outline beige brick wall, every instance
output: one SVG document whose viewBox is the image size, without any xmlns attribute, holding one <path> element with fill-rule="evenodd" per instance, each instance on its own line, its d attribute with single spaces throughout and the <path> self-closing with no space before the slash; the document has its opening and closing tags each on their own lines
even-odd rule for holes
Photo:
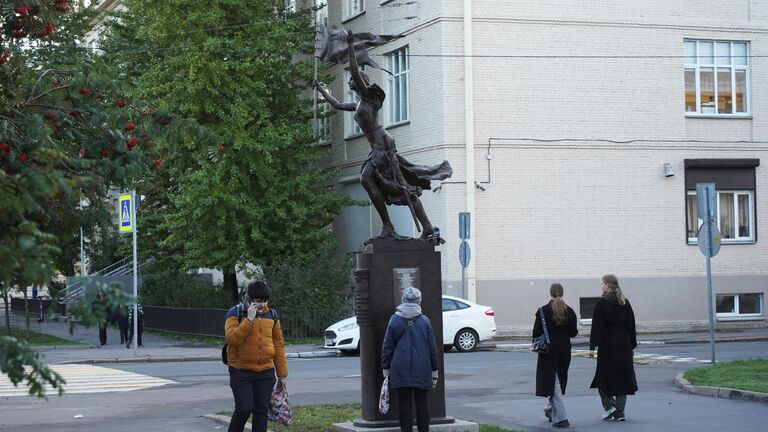
<svg viewBox="0 0 768 432">
<path fill-rule="evenodd" d="M 649 310 L 663 293 L 678 307 L 662 313 L 640 313 L 646 322 L 706 319 L 706 292 L 689 281 L 677 291 L 673 278 L 700 278 L 703 288 L 704 258 L 695 246 L 686 245 L 685 220 L 684 158 L 758 158 L 756 199 L 757 235 L 768 232 L 768 174 L 766 144 L 735 144 L 722 141 L 768 141 L 768 59 L 753 56 L 750 65 L 751 119 L 686 118 L 683 111 L 683 39 L 749 40 L 751 54 L 768 53 L 768 2 L 731 1 L 726 9 L 716 1 L 650 1 L 618 4 L 606 1 L 476 0 L 473 4 L 475 181 L 491 180 L 484 192 L 476 191 L 474 262 L 478 286 L 477 300 L 494 306 L 500 326 L 527 325 L 536 306 L 545 301 L 547 281 L 566 279 L 598 280 L 603 273 L 614 272 L 631 285 L 635 281 L 664 288 L 632 293 Z M 447 158 L 455 168 L 453 182 L 465 181 L 464 140 L 464 78 L 462 1 L 421 1 L 414 5 L 380 8 L 377 0 L 368 0 L 368 12 L 343 24 L 359 31 L 407 34 L 406 38 L 371 52 L 378 55 L 408 44 L 411 54 L 411 123 L 391 130 L 401 153 L 416 163 L 434 163 Z M 465 185 L 445 184 L 438 193 L 426 192 L 423 198 L 427 212 L 449 242 L 442 247 L 445 290 L 455 294 L 459 283 L 457 213 L 465 210 Z M 713 273 L 723 278 L 716 292 L 734 292 L 740 276 L 751 275 L 760 280 L 749 288 L 768 292 L 768 245 L 762 240 L 752 245 L 725 245 L 713 262 Z M 334 118 L 334 164 L 345 166 L 343 174 L 356 174 L 369 149 L 363 138 L 343 141 L 341 121 Z M 592 295 L 590 282 L 577 283 L 570 301 L 578 303 L 578 297 Z M 339 1 L 330 0 L 331 24 L 340 24 Z M 671 163 L 676 175 L 665 179 L 662 164 Z M 566 56 L 614 56 L 618 58 L 562 58 Z M 653 140 L 658 142 L 614 143 L 603 141 Z M 384 87 L 384 74 L 374 74 L 373 78 Z M 333 92 L 340 94 L 342 82 L 336 80 Z M 534 59 L 509 56 L 555 56 Z M 675 319 L 679 308 L 684 318 Z"/>
</svg>

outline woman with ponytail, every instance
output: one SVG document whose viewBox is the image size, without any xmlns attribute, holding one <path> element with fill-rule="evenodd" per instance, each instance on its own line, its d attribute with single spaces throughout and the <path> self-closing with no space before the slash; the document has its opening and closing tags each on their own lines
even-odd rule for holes
<svg viewBox="0 0 768 432">
<path fill-rule="evenodd" d="M 550 340 L 548 353 L 538 353 L 536 377 L 536 396 L 547 397 L 549 403 L 544 410 L 545 416 L 552 422 L 554 427 L 566 427 L 570 426 L 567 416 L 563 398 L 566 388 L 571 357 L 571 346 L 570 339 L 578 334 L 576 313 L 563 301 L 563 286 L 558 283 L 553 283 L 550 288 L 551 301 L 536 311 L 532 335 L 534 339 L 544 333 L 541 314 L 543 310 L 544 320 Z"/>
<path fill-rule="evenodd" d="M 627 395 L 634 395 L 638 389 L 633 364 L 633 351 L 637 345 L 634 313 L 620 286 L 616 276 L 609 274 L 602 277 L 602 296 L 596 304 L 591 326 L 590 343 L 590 356 L 594 356 L 594 350 L 597 346 L 597 363 L 595 375 L 590 387 L 598 389 L 604 411 L 603 420 L 626 421 L 625 410 Z"/>
</svg>

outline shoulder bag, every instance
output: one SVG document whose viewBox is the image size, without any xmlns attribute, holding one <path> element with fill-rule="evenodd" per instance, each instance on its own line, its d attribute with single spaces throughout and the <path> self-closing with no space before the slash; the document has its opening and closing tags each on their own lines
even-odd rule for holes
<svg viewBox="0 0 768 432">
<path fill-rule="evenodd" d="M 550 343 L 550 340 L 546 323 L 543 311 L 543 308 L 539 308 L 538 313 L 540 317 L 543 331 L 543 334 L 533 339 L 530 349 L 531 351 L 536 352 L 540 354 L 544 354 L 548 352 Z"/>
</svg>

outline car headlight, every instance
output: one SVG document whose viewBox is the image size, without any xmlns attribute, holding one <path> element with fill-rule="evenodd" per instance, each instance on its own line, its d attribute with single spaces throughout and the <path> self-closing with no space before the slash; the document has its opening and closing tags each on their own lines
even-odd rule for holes
<svg viewBox="0 0 768 432">
<path fill-rule="evenodd" d="M 358 328 L 358 324 L 356 323 L 351 323 L 339 328 L 339 331 L 346 331 Z"/>
</svg>

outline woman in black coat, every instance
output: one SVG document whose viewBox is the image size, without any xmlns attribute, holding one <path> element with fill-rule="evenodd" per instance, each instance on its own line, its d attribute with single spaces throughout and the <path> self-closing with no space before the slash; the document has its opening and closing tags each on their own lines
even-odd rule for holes
<svg viewBox="0 0 768 432">
<path fill-rule="evenodd" d="M 626 396 L 635 394 L 638 389 L 633 364 L 633 351 L 637 346 L 634 312 L 630 304 L 624 295 L 616 276 L 608 274 L 602 277 L 602 286 L 603 294 L 596 304 L 591 326 L 590 343 L 590 355 L 594 356 L 593 349 L 597 347 L 597 363 L 595 375 L 590 387 L 598 389 L 604 410 L 603 420 L 625 421 Z"/>
<path fill-rule="evenodd" d="M 550 340 L 548 353 L 539 353 L 537 361 L 536 380 L 536 396 L 548 397 L 549 404 L 544 410 L 545 414 L 555 427 L 568 427 L 569 425 L 563 399 L 566 389 L 571 358 L 571 346 L 570 339 L 578 334 L 576 313 L 563 300 L 563 286 L 557 282 L 550 286 L 550 294 L 552 298 L 549 303 L 540 308 L 543 313 Z M 544 333 L 540 312 L 537 310 L 532 335 L 534 339 Z"/>
</svg>

